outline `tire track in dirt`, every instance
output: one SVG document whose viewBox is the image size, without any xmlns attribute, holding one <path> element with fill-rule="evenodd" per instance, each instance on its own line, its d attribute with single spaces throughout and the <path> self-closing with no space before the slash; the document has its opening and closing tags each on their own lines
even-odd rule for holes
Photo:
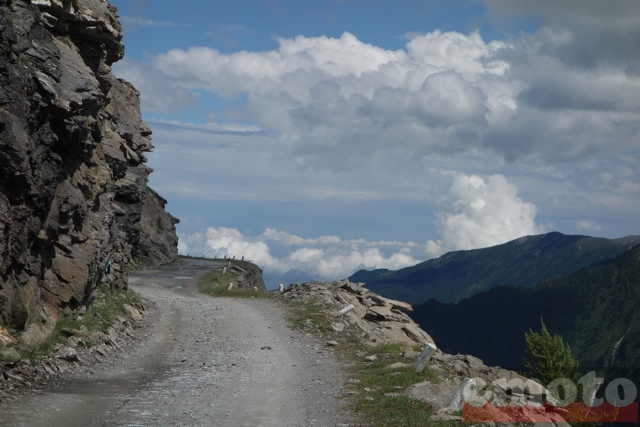
<svg viewBox="0 0 640 427">
<path fill-rule="evenodd" d="M 41 393 L 13 403 L 2 425 L 23 426 L 319 426 L 335 426 L 342 419 L 339 399 L 343 381 L 333 353 L 306 335 L 286 326 L 284 307 L 270 299 L 240 299 L 212 298 L 197 294 L 195 286 L 198 277 L 213 267 L 212 261 L 191 261 L 183 266 L 147 271 L 131 276 L 131 287 L 153 303 L 147 320 L 154 324 L 140 332 L 140 342 L 130 354 L 122 354 L 120 359 L 83 374 L 77 374 L 47 388 Z"/>
</svg>

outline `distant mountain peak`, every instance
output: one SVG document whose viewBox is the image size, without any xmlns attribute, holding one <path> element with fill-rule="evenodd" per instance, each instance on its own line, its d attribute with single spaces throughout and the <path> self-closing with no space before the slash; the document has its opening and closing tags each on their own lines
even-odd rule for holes
<svg viewBox="0 0 640 427">
<path fill-rule="evenodd" d="M 640 243 L 640 236 L 629 236 L 613 239 L 580 235 L 566 235 L 556 231 L 543 234 L 524 236 L 514 240 L 487 248 L 449 252 L 437 258 L 395 271 L 381 269 L 372 271 L 360 270 L 348 279 L 355 281 L 366 282 L 369 288 L 387 297 L 401 299 L 416 304 L 435 298 L 443 302 L 454 302 L 499 285 L 508 285 L 530 287 L 545 280 L 555 279 L 566 276 L 582 269 L 603 263 L 614 258 L 632 246 Z"/>
</svg>

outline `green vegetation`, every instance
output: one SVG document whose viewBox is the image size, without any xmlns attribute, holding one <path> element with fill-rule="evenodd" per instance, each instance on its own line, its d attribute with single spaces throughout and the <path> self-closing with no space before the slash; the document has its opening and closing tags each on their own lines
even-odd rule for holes
<svg viewBox="0 0 640 427">
<path fill-rule="evenodd" d="M 450 252 L 438 258 L 396 271 L 382 269 L 371 271 L 360 270 L 348 279 L 353 282 L 365 282 L 369 289 L 386 297 L 402 300 L 416 305 L 434 298 L 441 302 L 453 303 L 501 285 L 512 285 L 522 287 L 531 287 L 546 280 L 557 279 L 611 260 L 626 251 L 633 242 L 640 243 L 640 237 L 632 237 L 620 239 L 609 239 L 584 236 L 570 236 L 555 232 L 541 235 L 524 237 L 507 243 L 484 249 Z"/>
<path fill-rule="evenodd" d="M 433 413 L 432 409 L 424 402 L 402 395 L 403 391 L 412 385 L 427 380 L 434 382 L 438 381 L 436 375 L 428 369 L 419 374 L 414 372 L 410 362 L 409 366 L 390 369 L 389 366 L 399 363 L 407 364 L 407 360 L 402 356 L 406 346 L 396 344 L 381 344 L 374 347 L 366 347 L 367 353 L 376 355 L 377 360 L 367 363 L 363 361 L 357 362 L 353 373 L 358 381 L 352 388 L 359 393 L 352 404 L 355 411 L 366 414 L 367 421 L 372 425 L 391 426 L 427 426 L 450 425 L 452 424 L 431 420 Z"/>
<path fill-rule="evenodd" d="M 402 357 L 406 346 L 395 344 L 381 344 L 374 346 L 365 345 L 360 338 L 361 331 L 349 326 L 341 333 L 337 333 L 331 328 L 332 323 L 328 308 L 316 302 L 296 302 L 289 302 L 289 322 L 296 328 L 313 334 L 325 341 L 334 340 L 339 344 L 334 348 L 337 356 L 342 359 L 351 377 L 346 397 L 349 408 L 362 417 L 360 421 L 366 426 L 405 427 L 453 426 L 457 423 L 431 420 L 432 410 L 428 405 L 421 401 L 402 395 L 403 391 L 411 385 L 427 380 L 438 382 L 437 376 L 427 368 L 421 373 L 415 373 L 411 366 L 402 366 L 390 369 L 389 366 L 397 363 L 410 364 L 412 361 Z M 364 355 L 375 355 L 375 361 L 365 360 Z"/>
<path fill-rule="evenodd" d="M 130 290 L 125 291 L 114 289 L 107 285 L 103 285 L 100 289 L 97 297 L 83 315 L 75 314 L 71 316 L 64 316 L 59 319 L 49 340 L 36 346 L 30 347 L 25 347 L 17 346 L 16 349 L 20 354 L 23 359 L 37 360 L 47 356 L 54 348 L 57 344 L 64 343 L 65 339 L 63 331 L 86 329 L 87 333 L 96 332 L 106 332 L 110 326 L 114 324 L 118 316 L 125 313 L 124 306 L 126 304 L 133 306 L 139 305 L 142 301 L 137 294 Z"/>
<path fill-rule="evenodd" d="M 576 381 L 580 376 L 578 369 L 579 365 L 577 361 L 573 358 L 569 345 L 566 345 L 560 335 L 551 335 L 543 321 L 541 319 L 541 332 L 537 333 L 532 330 L 525 334 L 525 338 L 529 359 L 525 365 L 529 377 L 539 379 L 542 384 L 546 385 L 557 379 L 566 378 L 572 381 Z M 565 396 L 554 396 L 563 400 Z"/>
<path fill-rule="evenodd" d="M 221 268 L 207 273 L 199 279 L 198 284 L 199 292 L 210 296 L 219 297 L 248 298 L 254 297 L 263 298 L 270 297 L 269 293 L 261 291 L 257 291 L 250 289 L 240 289 L 234 286 L 229 290 L 229 284 L 234 282 L 236 275 L 228 270 L 224 275 Z"/>
<path fill-rule="evenodd" d="M 298 329 L 305 330 L 309 332 L 321 334 L 326 334 L 332 332 L 331 323 L 324 307 L 318 304 L 294 301 L 289 303 L 290 310 L 289 313 L 289 323 Z"/>
<path fill-rule="evenodd" d="M 636 246 L 613 260 L 598 266 L 578 272 L 567 277 L 543 283 L 533 288 L 497 287 L 454 304 L 443 304 L 433 301 L 415 307 L 411 317 L 429 333 L 444 351 L 452 353 L 472 354 L 483 359 L 485 363 L 515 369 L 522 368 L 525 355 L 525 342 L 521 339 L 525 333 L 533 328 L 538 328 L 543 317 L 550 333 L 562 335 L 564 342 L 571 347 L 573 356 L 579 361 L 582 369 L 586 372 L 607 366 L 618 369 L 614 376 L 640 380 L 640 320 L 637 314 L 640 306 L 640 246 Z M 468 321 L 471 313 L 473 321 Z"/>
</svg>

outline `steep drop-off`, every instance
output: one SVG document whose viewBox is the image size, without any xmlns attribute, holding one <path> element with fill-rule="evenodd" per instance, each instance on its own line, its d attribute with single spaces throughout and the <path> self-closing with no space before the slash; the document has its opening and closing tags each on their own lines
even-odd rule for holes
<svg viewBox="0 0 640 427">
<path fill-rule="evenodd" d="M 123 57 L 122 30 L 115 8 L 103 0 L 0 0 L 0 323 L 22 332 L 22 338 L 27 344 L 46 338 L 61 312 L 77 309 L 90 303 L 101 283 L 126 288 L 128 267 L 135 258 L 143 258 L 147 264 L 163 264 L 177 256 L 176 219 L 164 211 L 165 200 L 146 187 L 150 170 L 143 152 L 151 150 L 150 130 L 140 119 L 139 94 L 130 84 L 114 77 L 110 65 Z"/>
</svg>

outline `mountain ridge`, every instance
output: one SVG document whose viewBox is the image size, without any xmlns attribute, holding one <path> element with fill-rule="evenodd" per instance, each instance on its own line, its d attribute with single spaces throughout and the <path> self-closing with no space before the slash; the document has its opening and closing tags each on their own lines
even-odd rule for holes
<svg viewBox="0 0 640 427">
<path fill-rule="evenodd" d="M 636 245 L 611 261 L 575 273 L 566 277 L 542 283 L 530 288 L 499 286 L 453 304 L 431 300 L 415 307 L 410 316 L 437 341 L 445 351 L 471 353 L 488 363 L 503 366 L 522 366 L 525 353 L 524 333 L 532 329 L 537 332 L 542 318 L 551 332 L 560 334 L 571 347 L 574 354 L 584 368 L 614 368 L 640 380 L 640 320 L 636 315 L 640 306 L 640 245 Z"/>
<path fill-rule="evenodd" d="M 557 232 L 551 232 L 546 234 L 526 236 L 495 246 L 479 249 L 454 251 L 413 266 L 394 271 L 383 269 L 370 271 L 360 270 L 348 278 L 353 281 L 364 282 L 371 290 L 391 298 L 406 300 L 413 304 L 419 304 L 433 298 L 443 302 L 454 302 L 500 285 L 510 285 L 530 287 L 545 280 L 553 280 L 613 259 L 633 245 L 640 243 L 640 236 L 634 235 L 611 239 L 579 235 L 567 235 Z"/>
</svg>

